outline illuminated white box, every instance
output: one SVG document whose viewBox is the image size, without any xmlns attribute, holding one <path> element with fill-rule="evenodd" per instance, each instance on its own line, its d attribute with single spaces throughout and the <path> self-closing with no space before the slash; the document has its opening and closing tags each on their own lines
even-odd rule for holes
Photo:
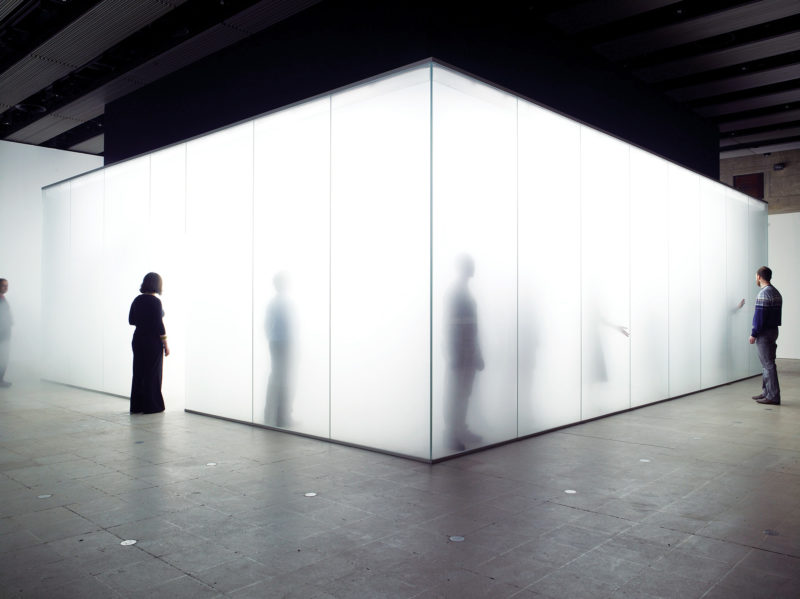
<svg viewBox="0 0 800 599">
<path fill-rule="evenodd" d="M 164 304 L 173 353 L 165 362 L 166 404 L 184 401 L 187 410 L 427 460 L 439 459 L 706 388 L 753 374 L 759 369 L 746 335 L 755 293 L 753 270 L 766 262 L 766 205 L 596 130 L 435 62 L 424 62 L 45 189 L 45 270 L 53 281 L 44 294 L 48 379 L 123 395 L 130 373 L 127 309 L 146 270 L 164 274 Z M 69 310 L 79 317 L 65 326 L 63 289 L 69 280 L 92 292 L 90 300 Z M 83 339 L 79 357 L 68 339 L 79 331 Z"/>
</svg>

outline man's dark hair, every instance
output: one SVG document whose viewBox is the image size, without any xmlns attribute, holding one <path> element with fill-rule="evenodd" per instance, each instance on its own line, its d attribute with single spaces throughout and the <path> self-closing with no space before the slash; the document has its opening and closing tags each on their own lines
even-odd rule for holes
<svg viewBox="0 0 800 599">
<path fill-rule="evenodd" d="M 762 279 L 767 282 L 771 281 L 772 274 L 772 270 L 766 266 L 761 266 L 757 271 L 758 276 Z"/>
<path fill-rule="evenodd" d="M 159 274 L 153 272 L 145 274 L 140 290 L 141 293 L 156 293 L 160 295 L 162 291 L 162 280 Z"/>
</svg>

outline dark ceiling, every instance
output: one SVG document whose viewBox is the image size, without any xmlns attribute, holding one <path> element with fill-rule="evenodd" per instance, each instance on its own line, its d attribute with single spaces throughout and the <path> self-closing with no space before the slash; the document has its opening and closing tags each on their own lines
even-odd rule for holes
<svg viewBox="0 0 800 599">
<path fill-rule="evenodd" d="M 104 117 L 105 105 L 306 9 L 321 0 L 1 0 L 0 5 L 0 139 L 101 155 L 104 151 Z M 721 158 L 800 148 L 800 0 L 602 0 L 576 1 L 572 0 L 515 2 L 515 9 L 524 5 L 536 18 L 573 43 L 591 50 L 640 81 L 719 126 Z M 503 13 L 503 2 L 486 6 L 495 13 Z"/>
</svg>

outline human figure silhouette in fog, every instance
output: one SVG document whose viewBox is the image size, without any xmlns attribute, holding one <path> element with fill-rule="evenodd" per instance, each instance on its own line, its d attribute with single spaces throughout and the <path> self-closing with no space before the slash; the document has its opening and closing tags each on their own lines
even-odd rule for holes
<svg viewBox="0 0 800 599">
<path fill-rule="evenodd" d="M 292 323 L 290 303 L 288 299 L 288 276 L 284 273 L 277 273 L 273 280 L 276 294 L 269 304 L 267 310 L 265 327 L 270 350 L 271 368 L 268 381 L 265 414 L 265 423 L 270 426 L 285 427 L 290 426 L 291 405 L 290 382 L 291 353 L 292 349 Z"/>
<path fill-rule="evenodd" d="M 448 372 L 445 405 L 446 442 L 450 449 L 462 451 L 471 445 L 475 445 L 481 441 L 481 437 L 468 429 L 467 422 L 467 415 L 476 373 L 484 369 L 484 362 L 479 344 L 477 306 L 469 288 L 469 280 L 474 276 L 475 268 L 474 261 L 471 256 L 463 255 L 457 259 L 457 277 L 447 299 L 447 308 L 446 323 Z"/>
<path fill-rule="evenodd" d="M 583 358 L 584 378 L 586 382 L 595 383 L 603 383 L 609 381 L 609 367 L 607 363 L 607 351 L 606 344 L 612 341 L 608 334 L 608 330 L 620 333 L 626 337 L 631 337 L 631 330 L 625 326 L 607 319 L 603 314 L 601 308 L 595 299 L 590 297 L 587 301 L 586 315 L 583 326 L 586 333 L 583 338 Z"/>
<path fill-rule="evenodd" d="M 12 384 L 4 379 L 9 358 L 10 341 L 13 322 L 9 305 L 4 296 L 8 290 L 8 281 L 4 278 L 0 278 L 0 388 L 8 387 Z"/>
</svg>

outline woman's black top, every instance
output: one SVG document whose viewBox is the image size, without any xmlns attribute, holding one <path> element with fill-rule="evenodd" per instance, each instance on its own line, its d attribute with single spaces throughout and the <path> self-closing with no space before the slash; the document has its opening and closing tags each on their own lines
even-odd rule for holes
<svg viewBox="0 0 800 599">
<path fill-rule="evenodd" d="M 144 342 L 157 340 L 161 344 L 160 336 L 165 335 L 165 328 L 162 320 L 164 315 L 160 299 L 153 295 L 147 294 L 140 294 L 132 303 L 129 314 L 129 324 L 136 326 L 134 333 L 133 342 L 139 341 Z"/>
</svg>

